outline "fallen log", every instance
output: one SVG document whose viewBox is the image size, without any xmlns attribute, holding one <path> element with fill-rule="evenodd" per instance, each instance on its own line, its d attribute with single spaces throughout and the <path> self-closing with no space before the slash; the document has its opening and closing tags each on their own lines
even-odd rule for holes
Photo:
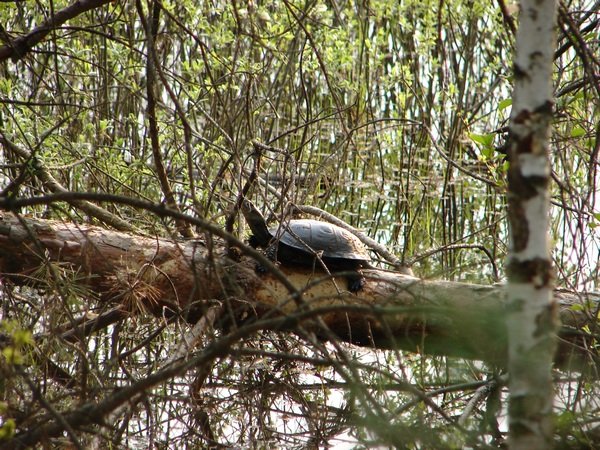
<svg viewBox="0 0 600 450">
<path fill-rule="evenodd" d="M 300 326 L 326 338 L 335 337 L 350 343 L 381 348 L 397 348 L 428 354 L 464 357 L 504 365 L 507 338 L 504 320 L 504 291 L 501 285 L 488 286 L 436 280 L 424 280 L 402 274 L 375 269 L 363 271 L 368 283 L 358 294 L 347 292 L 342 278 L 308 268 L 278 265 L 279 269 L 296 290 L 281 282 L 281 277 L 271 273 L 257 274 L 253 258 L 226 248 L 222 242 L 215 240 L 210 245 L 200 240 L 176 241 L 125 233 L 89 225 L 25 218 L 4 212 L 0 217 L 0 275 L 17 284 L 36 282 L 41 285 L 48 281 L 31 278 L 43 265 L 58 271 L 72 270 L 78 272 L 78 281 L 93 291 L 99 303 L 105 307 L 117 305 L 130 314 L 150 313 L 159 316 L 178 316 L 190 322 L 196 322 L 206 309 L 217 302 L 228 305 L 227 316 L 218 321 L 221 327 L 242 326 L 249 321 L 284 315 L 292 317 L 299 312 L 314 311 L 309 317 L 320 316 L 322 323 L 303 318 Z M 594 369 L 599 361 L 594 347 L 596 320 L 589 305 L 597 303 L 598 297 L 556 290 L 555 298 L 559 307 L 562 324 L 557 364 L 580 370 Z M 294 331 L 299 322 L 290 319 L 287 331 Z"/>
</svg>

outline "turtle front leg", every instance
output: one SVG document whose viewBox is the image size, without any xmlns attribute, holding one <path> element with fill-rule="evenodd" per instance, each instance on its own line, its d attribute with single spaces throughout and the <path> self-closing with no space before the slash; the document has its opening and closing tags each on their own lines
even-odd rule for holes
<svg viewBox="0 0 600 450">
<path fill-rule="evenodd" d="M 361 272 L 358 271 L 351 275 L 346 276 L 346 277 L 349 292 L 355 293 L 359 292 L 366 284 L 366 280 Z"/>
<path fill-rule="evenodd" d="M 264 254 L 266 257 L 274 263 L 277 264 L 277 256 L 278 250 L 276 245 L 270 245 L 265 249 Z M 255 268 L 256 272 L 260 274 L 264 274 L 268 272 L 267 268 L 258 262 L 257 262 L 255 266 Z"/>
</svg>

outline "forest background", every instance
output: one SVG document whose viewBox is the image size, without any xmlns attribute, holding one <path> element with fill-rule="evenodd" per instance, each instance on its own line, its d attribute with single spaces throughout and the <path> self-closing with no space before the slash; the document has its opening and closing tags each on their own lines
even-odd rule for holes
<svg viewBox="0 0 600 450">
<path fill-rule="evenodd" d="M 420 278 L 490 286 L 504 281 L 508 238 L 506 203 L 506 142 L 512 102 L 513 65 L 518 6 L 502 1 L 287 1 L 89 1 L 0 2 L 0 175 L 4 205 L 28 219 L 60 221 L 88 230 L 87 224 L 174 242 L 202 239 L 203 248 L 217 252 L 224 247 L 205 224 L 229 231 L 243 241 L 249 230 L 235 210 L 243 192 L 272 220 L 288 211 L 290 204 L 315 206 L 338 217 L 384 245 Z M 147 266 L 121 268 L 99 289 L 81 267 L 57 258 L 54 250 L 31 244 L 37 263 L 27 271 L 12 271 L 17 252 L 2 251 L 0 435 L 9 449 L 17 435 L 32 444 L 88 448 L 317 447 L 500 448 L 506 439 L 506 377 L 503 365 L 459 356 L 460 351 L 434 355 L 417 345 L 413 351 L 357 346 L 296 328 L 294 333 L 247 323 L 236 312 L 236 341 L 230 342 L 232 324 L 211 316 L 224 302 L 203 302 L 199 323 L 184 310 L 166 314 L 158 291 L 146 278 Z M 562 365 L 554 370 L 557 448 L 594 448 L 598 439 L 597 307 L 588 294 L 597 290 L 600 216 L 597 183 L 600 124 L 599 1 L 560 2 L 554 63 L 554 116 L 551 141 L 551 236 L 557 288 L 574 292 L 579 300 L 569 310 L 595 319 L 575 332 L 585 336 L 586 370 Z M 202 342 L 183 348 L 196 364 L 165 372 L 190 335 Z M 36 198 L 55 194 L 18 209 L 9 204 L 13 198 Z M 116 401 L 124 386 L 137 386 L 129 402 Z M 163 205 L 199 220 L 165 216 Z M 58 426 L 52 434 L 44 426 L 50 421 Z"/>
</svg>

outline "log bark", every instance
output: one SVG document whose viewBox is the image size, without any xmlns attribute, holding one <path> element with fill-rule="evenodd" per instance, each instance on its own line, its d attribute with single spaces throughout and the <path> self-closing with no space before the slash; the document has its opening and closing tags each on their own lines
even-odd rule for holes
<svg viewBox="0 0 600 450">
<path fill-rule="evenodd" d="M 278 266 L 301 294 L 298 301 L 274 275 L 257 273 L 254 260 L 242 255 L 233 259 L 218 240 L 212 247 L 199 240 L 175 241 L 125 233 L 88 225 L 21 218 L 5 212 L 0 217 L 0 276 L 17 284 L 31 283 L 31 276 L 43 265 L 53 265 L 63 270 L 77 270 L 80 278 L 95 294 L 104 308 L 117 306 L 129 314 L 151 313 L 161 317 L 176 315 L 192 323 L 200 319 L 204 311 L 216 304 L 226 305 L 227 314 L 219 322 L 221 327 L 242 326 L 249 321 L 279 315 L 303 317 L 301 326 L 323 337 L 335 337 L 354 344 L 383 348 L 397 348 L 429 354 L 465 357 L 503 366 L 506 361 L 507 336 L 504 319 L 504 286 L 487 286 L 436 280 L 424 280 L 397 273 L 378 270 L 364 271 L 368 283 L 358 295 L 345 291 L 345 280 L 306 268 Z M 585 314 L 587 302 L 599 300 L 589 297 L 581 298 L 575 293 L 557 291 L 556 296 L 561 306 L 562 344 L 555 362 L 562 367 L 569 366 L 578 370 L 596 369 L 598 354 L 588 343 L 594 338 L 595 320 Z M 305 318 L 309 309 L 320 316 L 328 329 Z M 299 320 L 290 320 L 281 325 L 281 330 L 296 331 Z M 89 330 L 95 329 L 84 321 L 80 325 Z M 37 280 L 42 287 L 48 280 Z"/>
</svg>

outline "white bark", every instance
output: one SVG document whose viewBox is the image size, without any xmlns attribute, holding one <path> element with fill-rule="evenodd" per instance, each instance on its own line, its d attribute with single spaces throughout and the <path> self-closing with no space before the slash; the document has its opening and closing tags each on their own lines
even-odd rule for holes
<svg viewBox="0 0 600 450">
<path fill-rule="evenodd" d="M 515 69 L 515 84 L 510 128 L 511 134 L 509 181 L 509 218 L 511 225 L 511 238 L 507 272 L 509 276 L 507 291 L 508 311 L 507 318 L 509 371 L 510 375 L 509 448 L 531 450 L 552 448 L 552 418 L 553 390 L 551 373 L 556 341 L 556 309 L 553 305 L 552 273 L 548 234 L 549 200 L 548 187 L 550 179 L 548 149 L 552 104 L 552 64 L 555 45 L 554 27 L 556 10 L 556 0 L 523 0 L 521 4 L 520 23 L 516 46 Z"/>
</svg>

